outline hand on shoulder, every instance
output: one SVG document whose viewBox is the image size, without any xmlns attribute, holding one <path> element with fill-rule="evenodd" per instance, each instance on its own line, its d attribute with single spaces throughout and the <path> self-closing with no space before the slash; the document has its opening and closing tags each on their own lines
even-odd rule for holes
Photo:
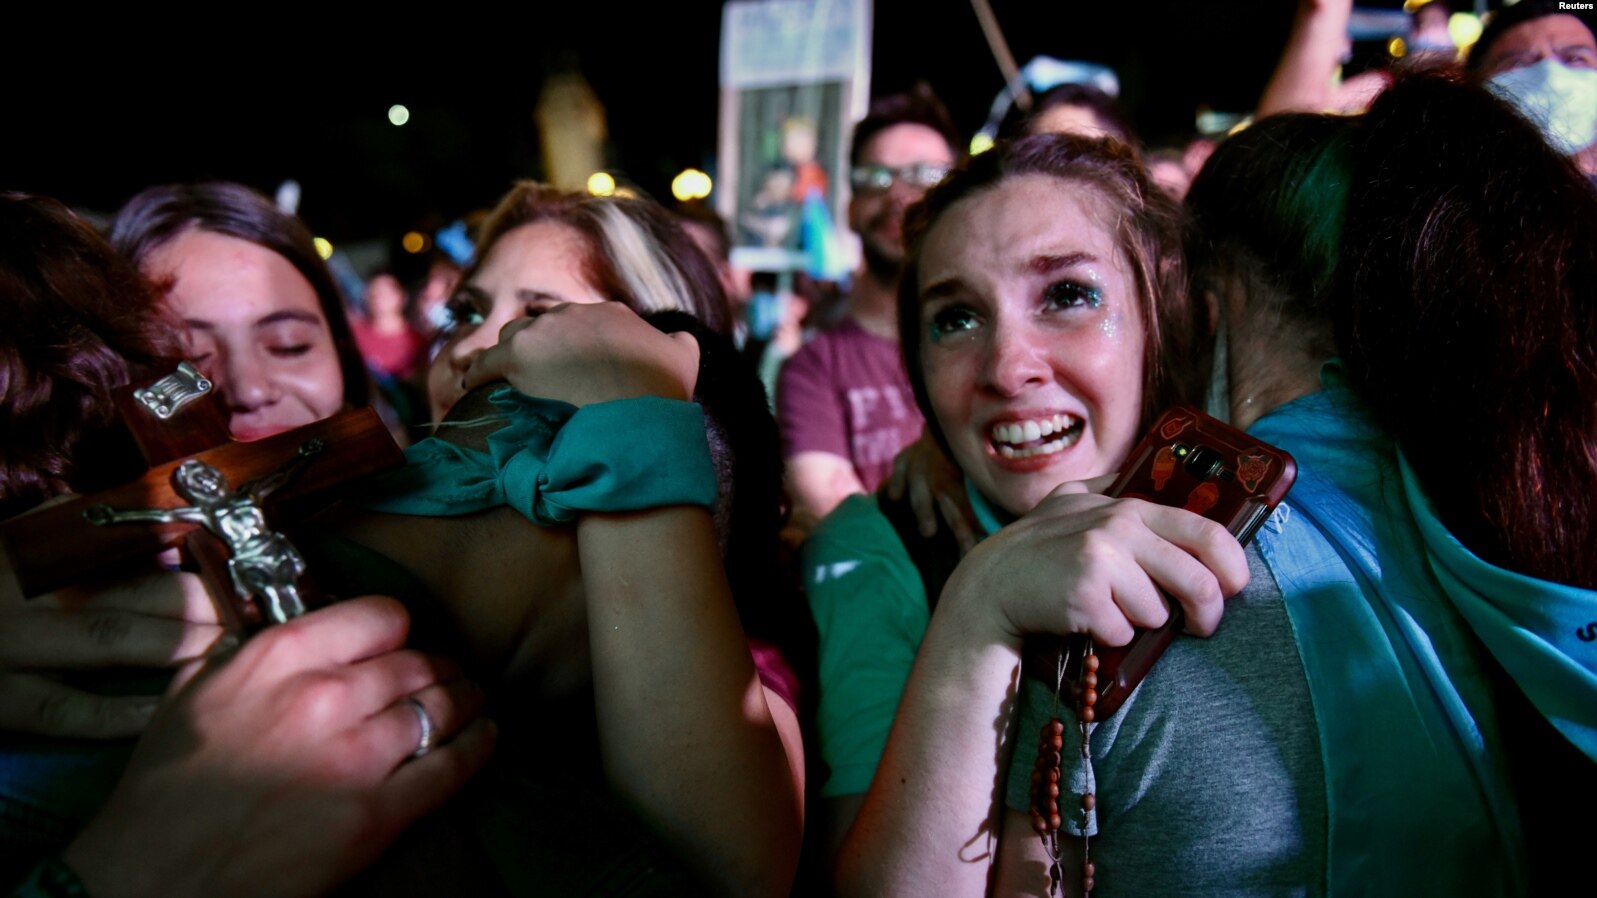
<svg viewBox="0 0 1597 898">
<path fill-rule="evenodd" d="M 1134 627 L 1154 628 L 1167 620 L 1169 611 L 1160 589 L 1182 605 L 1190 633 L 1208 636 L 1218 625 L 1225 597 L 1238 593 L 1248 582 L 1248 566 L 1240 544 L 1220 525 L 1193 513 L 1136 499 L 1111 498 L 1099 494 L 1114 478 L 1108 477 L 1089 482 L 1063 484 L 1034 509 L 976 547 L 957 568 L 944 594 L 991 623 L 1002 638 L 1018 643 L 1025 635 L 1089 633 L 1105 645 L 1123 645 L 1131 639 Z"/>
</svg>

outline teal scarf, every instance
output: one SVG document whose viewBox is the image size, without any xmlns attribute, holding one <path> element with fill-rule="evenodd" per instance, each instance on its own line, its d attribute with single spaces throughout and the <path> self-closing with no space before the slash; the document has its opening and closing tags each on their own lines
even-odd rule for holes
<svg viewBox="0 0 1597 898">
<path fill-rule="evenodd" d="M 494 392 L 489 401 L 504 412 L 504 425 L 487 436 L 488 452 L 461 447 L 435 438 L 424 439 L 406 450 L 407 465 L 377 481 L 360 502 L 365 508 L 388 513 L 425 516 L 455 516 L 507 505 L 544 527 L 573 520 L 579 512 L 621 512 L 684 504 L 714 506 L 718 484 L 708 449 L 701 409 L 694 403 L 646 396 L 577 407 L 561 401 L 528 397 L 507 387 Z"/>
</svg>

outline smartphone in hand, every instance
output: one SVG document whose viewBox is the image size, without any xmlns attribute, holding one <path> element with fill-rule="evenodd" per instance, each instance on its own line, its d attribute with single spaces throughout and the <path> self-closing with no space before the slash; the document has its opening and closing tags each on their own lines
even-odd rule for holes
<svg viewBox="0 0 1597 898">
<path fill-rule="evenodd" d="M 1188 406 L 1178 406 L 1165 412 L 1131 452 L 1124 470 L 1105 494 L 1112 496 L 1137 498 L 1163 505 L 1185 508 L 1224 525 L 1244 546 L 1287 493 L 1296 477 L 1296 465 L 1291 455 Z M 1093 646 L 1099 662 L 1095 718 L 1100 719 L 1116 712 L 1179 632 L 1185 621 L 1178 602 L 1170 601 L 1171 617 L 1161 628 L 1137 631 L 1131 642 L 1121 647 Z M 1065 698 L 1079 699 L 1080 664 L 1087 647 L 1087 636 L 1074 636 L 1050 641 L 1047 648 L 1027 653 L 1027 672 L 1053 684 L 1063 665 Z"/>
</svg>

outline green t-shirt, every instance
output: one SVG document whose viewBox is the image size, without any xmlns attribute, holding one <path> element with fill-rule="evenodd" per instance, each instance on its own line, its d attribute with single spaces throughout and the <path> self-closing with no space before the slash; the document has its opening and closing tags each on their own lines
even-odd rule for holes
<svg viewBox="0 0 1597 898">
<path fill-rule="evenodd" d="M 896 711 L 929 622 L 929 608 L 922 581 L 905 548 L 872 495 L 854 495 L 845 500 L 816 529 L 802 548 L 804 584 L 819 635 L 817 733 L 821 755 L 831 770 L 821 792 L 823 798 L 866 793 L 881 757 Z"/>
</svg>

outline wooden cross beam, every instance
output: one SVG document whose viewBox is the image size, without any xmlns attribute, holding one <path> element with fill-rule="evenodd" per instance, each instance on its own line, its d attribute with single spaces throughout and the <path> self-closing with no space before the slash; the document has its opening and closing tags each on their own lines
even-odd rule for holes
<svg viewBox="0 0 1597 898">
<path fill-rule="evenodd" d="M 257 592 L 268 608 L 240 596 L 242 582 L 253 578 L 236 550 L 280 535 L 265 526 L 265 511 L 275 520 L 290 520 L 328 500 L 327 491 L 371 473 L 403 464 L 403 454 L 371 408 L 358 409 L 253 443 L 233 442 L 227 432 L 224 411 L 208 380 L 186 363 L 175 373 L 143 387 L 125 387 L 116 398 L 124 422 L 151 468 L 136 480 L 93 495 L 82 496 L 0 523 L 0 549 L 9 557 L 25 598 L 37 596 L 177 545 L 198 564 L 210 590 L 246 629 L 273 617 L 279 599 Z M 225 522 L 228 512 L 195 492 L 195 478 L 205 467 L 216 472 L 222 490 L 235 500 L 250 498 L 254 517 L 241 506 L 230 506 L 237 514 Z M 276 483 L 272 477 L 294 467 L 293 476 Z M 253 544 L 241 534 L 246 527 L 256 531 Z M 111 522 L 117 514 L 138 524 Z"/>
</svg>

